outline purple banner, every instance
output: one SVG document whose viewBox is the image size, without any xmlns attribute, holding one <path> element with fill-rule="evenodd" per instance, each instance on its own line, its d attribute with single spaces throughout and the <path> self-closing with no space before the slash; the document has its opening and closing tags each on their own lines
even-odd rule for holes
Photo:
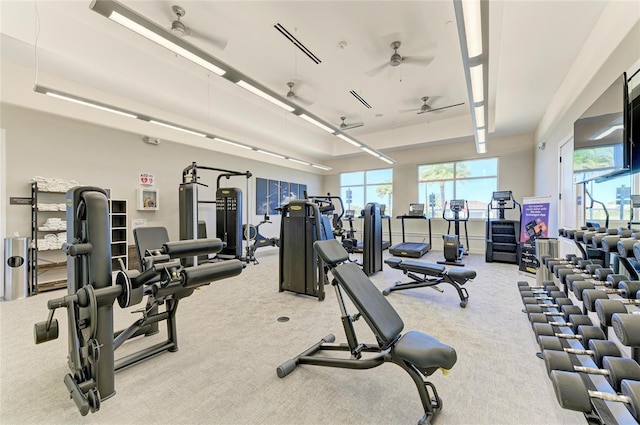
<svg viewBox="0 0 640 425">
<path fill-rule="evenodd" d="M 520 241 L 521 242 L 533 241 L 538 238 L 544 238 L 548 237 L 549 208 L 550 204 L 547 198 L 525 198 L 523 205 L 522 220 L 521 224 Z"/>
</svg>

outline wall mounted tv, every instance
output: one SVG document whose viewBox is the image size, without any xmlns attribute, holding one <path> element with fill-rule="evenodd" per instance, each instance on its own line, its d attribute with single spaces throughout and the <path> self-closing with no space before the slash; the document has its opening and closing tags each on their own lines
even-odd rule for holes
<svg viewBox="0 0 640 425">
<path fill-rule="evenodd" d="M 628 95 L 629 99 L 628 106 L 628 116 L 627 137 L 630 142 L 631 158 L 631 172 L 636 173 L 640 172 L 640 70 L 634 73 L 628 80 Z"/>
<path fill-rule="evenodd" d="M 628 110 L 628 93 L 626 73 L 622 73 L 609 87 L 574 123 L 573 181 L 577 184 L 592 180 L 620 174 L 629 171 L 631 167 L 631 152 L 627 135 L 627 131 L 629 123 Z"/>
</svg>

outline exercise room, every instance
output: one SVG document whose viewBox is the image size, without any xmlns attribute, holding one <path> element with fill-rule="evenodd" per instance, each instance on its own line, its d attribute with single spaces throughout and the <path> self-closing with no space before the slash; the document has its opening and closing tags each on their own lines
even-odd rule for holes
<svg viewBox="0 0 640 425">
<path fill-rule="evenodd" d="M 3 263 L 0 290 L 0 424 L 207 424 L 220 425 L 591 424 L 640 424 L 640 30 L 640 2 L 615 0 L 547 1 L 460 0 L 386 1 L 0 0 L 0 231 Z"/>
</svg>

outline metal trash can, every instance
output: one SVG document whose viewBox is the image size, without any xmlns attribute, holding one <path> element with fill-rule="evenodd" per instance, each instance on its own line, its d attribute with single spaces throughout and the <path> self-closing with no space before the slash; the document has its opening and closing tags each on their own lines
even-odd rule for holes
<svg viewBox="0 0 640 425">
<path fill-rule="evenodd" d="M 536 240 L 536 257 L 540 265 L 536 274 L 536 281 L 538 285 L 541 285 L 543 281 L 548 281 L 553 280 L 553 276 L 547 267 L 543 266 L 541 260 L 542 256 L 546 255 L 554 258 L 558 256 L 558 240 L 554 238 L 540 238 Z"/>
<path fill-rule="evenodd" d="M 13 237 L 4 239 L 4 279 L 5 283 L 4 290 L 4 297 L 5 301 L 9 301 L 29 297 L 29 259 L 28 255 L 29 243 L 29 237 Z"/>
</svg>

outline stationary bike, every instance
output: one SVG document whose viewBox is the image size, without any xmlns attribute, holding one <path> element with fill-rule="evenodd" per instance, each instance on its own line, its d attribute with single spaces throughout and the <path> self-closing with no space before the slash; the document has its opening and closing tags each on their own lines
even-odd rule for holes
<svg viewBox="0 0 640 425">
<path fill-rule="evenodd" d="M 466 246 L 469 246 L 467 227 L 467 223 L 469 218 L 469 214 L 468 205 L 466 200 L 450 200 L 448 209 L 446 200 L 443 212 L 443 219 L 448 222 L 447 234 L 443 235 L 444 243 L 444 254 L 445 260 L 436 262 L 440 264 L 455 265 L 460 267 L 465 265 L 460 261 L 467 253 L 465 247 L 460 241 L 460 222 L 464 223 Z M 454 224 L 454 235 L 450 234 L 451 225 L 452 221 Z M 449 214 L 447 212 L 453 213 L 453 217 Z"/>
<path fill-rule="evenodd" d="M 253 264 L 259 264 L 258 260 L 255 257 L 255 252 L 258 248 L 270 246 L 279 247 L 279 238 L 274 237 L 268 238 L 260 234 L 259 228 L 262 224 L 271 223 L 268 214 L 264 214 L 264 219 L 257 225 L 243 225 L 243 239 L 249 242 L 254 241 L 246 247 L 246 255 L 244 259 L 246 263 L 253 262 Z"/>
</svg>

